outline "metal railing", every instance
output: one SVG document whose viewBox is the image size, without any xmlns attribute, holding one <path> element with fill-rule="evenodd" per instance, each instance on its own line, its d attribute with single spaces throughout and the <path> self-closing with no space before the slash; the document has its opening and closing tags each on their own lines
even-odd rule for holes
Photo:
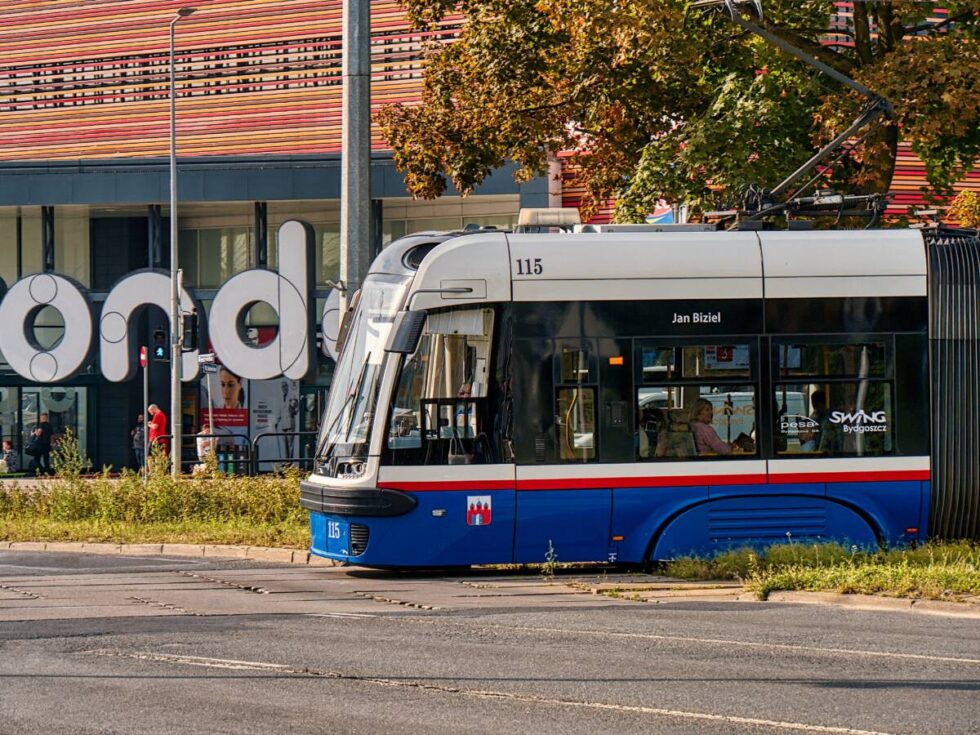
<svg viewBox="0 0 980 735">
<path fill-rule="evenodd" d="M 252 471 L 253 475 L 279 470 L 286 466 L 293 466 L 303 470 L 312 470 L 314 459 L 317 432 L 313 431 L 285 432 L 270 432 L 259 433 L 251 440 Z M 271 439 L 286 439 L 276 443 L 283 452 L 261 459 L 260 446 L 264 441 L 267 445 Z M 295 447 L 298 439 L 299 452 L 289 451 L 290 446 Z"/>
<path fill-rule="evenodd" d="M 214 450 L 219 473 L 251 476 L 277 471 L 286 466 L 292 466 L 304 470 L 312 470 L 317 432 L 311 431 L 294 432 L 262 432 L 250 440 L 247 436 L 232 434 L 183 434 L 179 459 L 181 473 L 190 473 L 201 460 L 197 453 L 197 439 L 213 439 L 218 443 Z M 151 453 L 154 445 L 166 445 L 172 457 L 172 434 L 165 434 L 154 438 L 149 445 Z M 260 459 L 260 447 L 269 445 L 273 439 L 286 440 L 277 442 L 279 452 L 274 451 Z M 290 446 L 296 448 L 298 443 L 298 451 L 289 451 Z"/>
</svg>

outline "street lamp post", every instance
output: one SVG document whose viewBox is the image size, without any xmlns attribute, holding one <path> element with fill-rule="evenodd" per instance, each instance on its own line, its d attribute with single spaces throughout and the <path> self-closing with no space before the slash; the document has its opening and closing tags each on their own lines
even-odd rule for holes
<svg viewBox="0 0 980 735">
<path fill-rule="evenodd" d="M 171 403 L 170 410 L 171 432 L 171 470 L 174 477 L 179 476 L 181 469 L 181 446 L 182 442 L 181 407 L 182 355 L 181 319 L 179 293 L 177 197 L 176 114 L 175 34 L 178 22 L 194 13 L 197 8 L 185 7 L 179 9 L 170 23 L 169 71 L 170 75 L 169 93 L 170 101 L 170 272 L 171 289 L 170 304 L 171 348 Z"/>
</svg>

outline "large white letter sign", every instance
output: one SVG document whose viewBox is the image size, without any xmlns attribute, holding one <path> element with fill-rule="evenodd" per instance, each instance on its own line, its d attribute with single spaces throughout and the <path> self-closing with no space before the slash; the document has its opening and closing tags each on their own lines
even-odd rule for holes
<svg viewBox="0 0 980 735">
<path fill-rule="evenodd" d="M 155 305 L 168 314 L 169 321 L 171 283 L 169 273 L 161 270 L 141 270 L 126 276 L 113 286 L 104 304 L 100 321 L 101 370 L 106 379 L 117 383 L 134 377 L 136 365 L 135 347 L 139 342 L 137 331 L 137 320 L 133 318 L 134 311 L 146 305 Z M 182 354 L 182 380 L 189 381 L 199 376 L 198 349 Z M 203 311 L 186 290 L 180 292 L 180 311 L 187 312 L 196 307 L 199 315 L 203 315 Z"/>
<path fill-rule="evenodd" d="M 315 241 L 312 226 L 293 220 L 282 224 L 278 234 L 278 273 L 261 269 L 253 269 L 237 274 L 226 282 L 214 298 L 209 315 L 210 338 L 215 351 L 224 365 L 241 377 L 251 379 L 268 379 L 282 376 L 296 380 L 305 378 L 313 365 L 311 332 L 314 321 L 310 296 L 315 284 L 313 270 Z M 258 348 L 246 342 L 244 319 L 249 309 L 258 302 L 268 303 L 277 313 L 279 321 L 278 335 L 269 343 Z"/>
<path fill-rule="evenodd" d="M 86 288 L 63 276 L 50 273 L 40 273 L 23 278 L 10 289 L 0 306 L 0 351 L 13 370 L 21 376 L 39 383 L 49 383 L 67 380 L 84 367 L 92 345 L 93 321 Z M 50 351 L 37 343 L 33 333 L 34 318 L 47 305 L 59 311 L 64 321 L 64 336 Z"/>
<path fill-rule="evenodd" d="M 336 350 L 341 322 L 340 307 L 340 291 L 334 287 L 330 292 L 325 302 L 321 321 L 322 353 L 336 362 L 339 357 Z"/>
</svg>

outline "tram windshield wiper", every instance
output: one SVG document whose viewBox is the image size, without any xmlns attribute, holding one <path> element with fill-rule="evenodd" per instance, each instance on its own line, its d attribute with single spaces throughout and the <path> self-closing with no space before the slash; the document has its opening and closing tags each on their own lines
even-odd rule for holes
<svg viewBox="0 0 980 735">
<path fill-rule="evenodd" d="M 370 354 L 363 365 L 353 392 L 348 396 L 348 401 L 355 397 L 361 398 L 361 392 L 368 369 L 371 365 L 370 360 Z M 351 431 L 353 430 L 355 420 L 357 413 L 355 405 L 350 414 L 346 429 L 344 433 L 344 441 L 346 444 L 349 440 Z"/>
</svg>

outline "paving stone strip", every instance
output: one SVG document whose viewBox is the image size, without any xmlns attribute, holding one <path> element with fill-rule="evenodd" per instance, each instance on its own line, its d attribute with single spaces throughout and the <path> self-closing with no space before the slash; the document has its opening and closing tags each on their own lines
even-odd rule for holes
<svg viewBox="0 0 980 735">
<path fill-rule="evenodd" d="M 728 581 L 691 581 L 651 575 L 639 580 L 639 575 L 603 575 L 597 578 L 591 574 L 587 577 L 562 576 L 546 579 L 541 578 L 462 580 L 463 584 L 478 589 L 491 589 L 498 587 L 527 586 L 543 594 L 554 593 L 556 586 L 565 587 L 570 592 L 604 595 L 638 603 L 665 603 L 687 601 L 720 601 L 757 602 L 753 595 L 744 592 L 740 583 Z M 314 567 L 343 567 L 342 563 L 316 556 L 304 550 L 269 547 L 198 544 L 129 544 L 62 542 L 18 542 L 0 541 L 0 550 L 114 554 L 134 556 L 167 556 L 253 560 Z M 923 600 L 872 595 L 786 591 L 770 593 L 767 602 L 836 605 L 863 608 L 980 618 L 980 596 L 960 601 Z M 371 597 L 380 602 L 408 607 L 432 608 L 355 591 L 356 595 Z M 0 588 L 9 592 L 23 592 L 0 584 Z M 262 593 L 266 590 L 243 587 L 248 591 Z"/>
</svg>

